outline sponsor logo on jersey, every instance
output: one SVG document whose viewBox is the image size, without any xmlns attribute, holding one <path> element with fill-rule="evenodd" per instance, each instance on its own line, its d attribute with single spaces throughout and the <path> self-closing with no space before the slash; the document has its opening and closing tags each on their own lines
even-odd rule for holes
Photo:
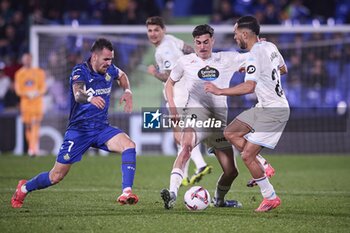
<svg viewBox="0 0 350 233">
<path fill-rule="evenodd" d="M 105 79 L 108 83 L 111 79 L 111 76 L 107 73 L 106 72 Z"/>
<path fill-rule="evenodd" d="M 256 70 L 255 66 L 251 65 L 250 64 L 247 68 L 247 73 L 250 74 L 254 73 Z"/>
<path fill-rule="evenodd" d="M 198 73 L 198 77 L 203 80 L 208 81 L 212 81 L 218 78 L 219 76 L 219 72 L 218 70 L 214 68 L 209 66 L 205 66 L 205 67 L 199 70 Z"/>
<path fill-rule="evenodd" d="M 165 61 L 164 64 L 165 69 L 166 68 L 170 68 L 171 64 L 171 62 L 169 61 Z"/>
<path fill-rule="evenodd" d="M 111 91 L 111 87 L 107 88 L 104 88 L 95 90 L 91 88 L 90 88 L 85 92 L 90 96 L 92 96 L 96 94 L 97 95 L 101 95 L 105 94 L 109 95 Z"/>
</svg>

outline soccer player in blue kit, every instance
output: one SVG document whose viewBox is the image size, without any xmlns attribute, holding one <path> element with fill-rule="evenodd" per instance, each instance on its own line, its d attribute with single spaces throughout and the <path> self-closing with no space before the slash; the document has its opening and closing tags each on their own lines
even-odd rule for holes
<svg viewBox="0 0 350 233">
<path fill-rule="evenodd" d="M 130 113 L 132 110 L 132 93 L 127 75 L 120 69 L 111 63 L 114 56 L 114 50 L 111 42 L 103 38 L 99 38 L 93 44 L 91 50 L 91 57 L 85 62 L 74 67 L 70 77 L 70 94 L 71 108 L 68 127 L 65 134 L 63 143 L 58 154 L 54 167 L 48 172 L 41 173 L 29 180 L 20 180 L 13 196 L 11 202 L 13 208 L 21 208 L 27 194 L 35 190 L 44 189 L 60 182 L 68 173 L 73 163 L 78 162 L 82 159 L 83 154 L 91 147 L 99 148 L 108 151 L 121 153 L 122 159 L 122 193 L 116 201 L 122 205 L 127 204 L 136 204 L 139 198 L 132 191 L 133 184 L 136 167 L 136 158 L 135 143 L 120 129 L 110 126 L 107 118 L 110 99 L 110 93 L 114 79 L 118 81 L 120 87 L 124 89 L 124 93 L 120 99 L 120 103 L 125 102 L 124 111 Z"/>
</svg>

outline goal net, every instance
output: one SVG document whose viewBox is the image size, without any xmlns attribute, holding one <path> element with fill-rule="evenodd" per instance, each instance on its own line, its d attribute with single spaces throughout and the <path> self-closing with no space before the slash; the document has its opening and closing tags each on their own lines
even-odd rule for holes
<svg viewBox="0 0 350 233">
<path fill-rule="evenodd" d="M 288 75 L 282 76 L 282 85 L 292 109 L 291 119 L 278 147 L 275 151 L 295 153 L 310 152 L 350 152 L 350 147 L 346 141 L 349 136 L 347 106 L 350 102 L 350 60 L 350 26 L 313 26 L 261 26 L 261 37 L 276 44 L 285 59 L 289 71 Z M 164 105 L 162 94 L 163 85 L 159 81 L 147 74 L 147 66 L 154 63 L 154 47 L 147 41 L 146 26 L 33 26 L 31 29 L 30 48 L 35 64 L 46 70 L 47 75 L 48 93 L 45 98 L 46 113 L 44 124 L 51 126 L 63 134 L 69 112 L 68 105 L 69 75 L 74 65 L 83 61 L 89 57 L 91 44 L 97 37 L 104 37 L 112 41 L 115 49 L 115 56 L 114 63 L 128 74 L 133 91 L 134 101 L 134 113 L 130 116 L 123 113 L 118 101 L 122 91 L 115 85 L 110 108 L 112 122 L 129 133 L 139 146 L 139 153 L 151 153 L 176 154 L 172 144 L 172 136 L 166 136 L 155 133 L 146 134 L 141 131 L 142 125 L 142 108 L 159 107 Z M 214 25 L 216 43 L 213 51 L 234 50 L 238 49 L 233 37 L 233 27 L 229 25 Z M 229 98 L 230 116 L 231 120 L 242 109 L 253 106 L 256 100 L 253 94 L 240 97 Z M 172 25 L 167 27 L 167 33 L 173 34 L 191 45 L 193 44 L 191 35 L 194 25 Z M 245 74 L 235 73 L 231 82 L 231 86 L 242 82 Z M 50 143 L 43 140 L 42 146 Z"/>
</svg>

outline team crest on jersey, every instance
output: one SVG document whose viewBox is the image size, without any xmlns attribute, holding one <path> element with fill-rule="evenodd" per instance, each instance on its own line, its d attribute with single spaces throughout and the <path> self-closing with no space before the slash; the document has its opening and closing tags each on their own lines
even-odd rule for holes
<svg viewBox="0 0 350 233">
<path fill-rule="evenodd" d="M 111 79 L 111 76 L 107 73 L 106 72 L 105 79 L 108 83 Z"/>
<path fill-rule="evenodd" d="M 205 66 L 205 67 L 199 70 L 198 73 L 198 77 L 203 80 L 208 81 L 212 81 L 218 78 L 219 76 L 219 72 L 218 70 L 214 68 L 209 66 Z"/>
<path fill-rule="evenodd" d="M 250 64 L 247 68 L 247 73 L 250 74 L 254 73 L 256 70 L 255 66 L 251 65 Z"/>
<path fill-rule="evenodd" d="M 64 160 L 68 161 L 70 158 L 69 154 L 67 154 L 69 153 L 65 154 L 63 158 L 64 158 Z"/>
<path fill-rule="evenodd" d="M 164 67 L 167 68 L 169 68 L 171 65 L 170 61 L 165 61 L 164 63 Z"/>
</svg>

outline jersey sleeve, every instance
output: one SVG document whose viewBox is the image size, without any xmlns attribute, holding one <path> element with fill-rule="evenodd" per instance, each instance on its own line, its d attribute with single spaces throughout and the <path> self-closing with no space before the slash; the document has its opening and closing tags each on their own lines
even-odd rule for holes
<svg viewBox="0 0 350 233">
<path fill-rule="evenodd" d="M 111 71 L 110 71 L 113 78 L 113 80 L 117 80 L 119 79 L 120 69 L 116 66 L 113 64 L 111 66 Z"/>
<path fill-rule="evenodd" d="M 179 39 L 180 38 L 173 37 L 176 47 L 180 50 L 183 50 L 184 46 L 184 44 L 185 44 L 183 40 Z"/>
<path fill-rule="evenodd" d="M 258 58 L 255 54 L 251 53 L 250 53 L 247 55 L 248 57 L 245 62 L 245 81 L 249 81 L 249 80 L 253 81 L 258 82 L 259 75 L 260 71 L 260 67 L 259 63 Z"/>
<path fill-rule="evenodd" d="M 181 59 L 179 59 L 172 70 L 170 74 L 170 78 L 174 81 L 176 82 L 180 80 L 182 77 L 184 73 L 183 65 Z"/>
<path fill-rule="evenodd" d="M 74 67 L 71 74 L 70 79 L 71 84 L 75 83 L 76 82 L 85 82 L 87 81 L 85 76 L 86 76 L 84 71 L 85 71 L 83 66 L 82 65 L 78 65 Z"/>
</svg>

